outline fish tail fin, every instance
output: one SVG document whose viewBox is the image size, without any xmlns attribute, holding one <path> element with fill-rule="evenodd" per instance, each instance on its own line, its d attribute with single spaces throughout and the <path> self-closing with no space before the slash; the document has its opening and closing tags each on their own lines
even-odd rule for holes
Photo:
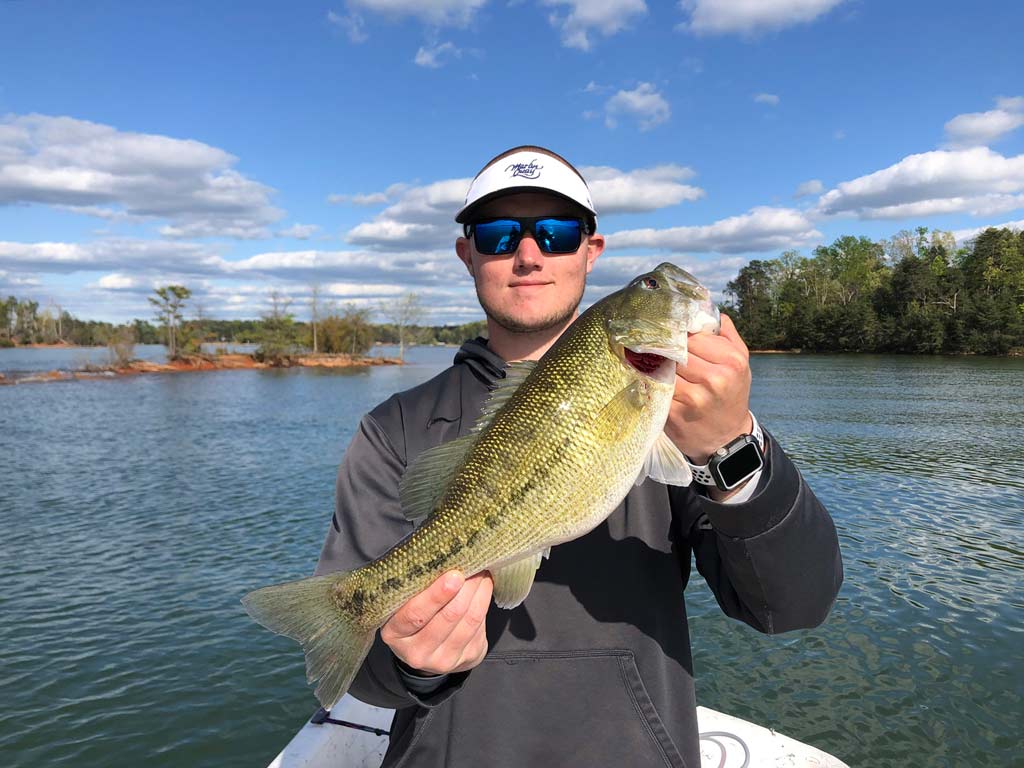
<svg viewBox="0 0 1024 768">
<path fill-rule="evenodd" d="M 340 609 L 334 596 L 338 585 L 347 580 L 351 574 L 341 572 L 262 588 L 249 593 L 241 600 L 245 609 L 256 622 L 276 633 L 285 635 L 299 642 L 305 652 L 307 681 L 311 683 L 318 681 L 315 695 L 322 705 L 329 709 L 345 694 L 369 650 L 375 635 L 375 629 L 365 629 L 355 616 Z"/>
</svg>

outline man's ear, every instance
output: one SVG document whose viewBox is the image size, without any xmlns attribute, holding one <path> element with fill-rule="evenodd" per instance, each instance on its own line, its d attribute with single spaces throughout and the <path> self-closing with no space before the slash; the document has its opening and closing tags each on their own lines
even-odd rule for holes
<svg viewBox="0 0 1024 768">
<path fill-rule="evenodd" d="M 586 252 L 587 263 L 586 272 L 590 273 L 597 258 L 603 252 L 605 245 L 605 241 L 604 236 L 596 233 L 589 236 Z"/>
<path fill-rule="evenodd" d="M 456 239 L 456 252 L 460 260 L 463 262 L 471 276 L 475 277 L 472 260 L 472 249 L 469 240 L 463 236 Z"/>
</svg>

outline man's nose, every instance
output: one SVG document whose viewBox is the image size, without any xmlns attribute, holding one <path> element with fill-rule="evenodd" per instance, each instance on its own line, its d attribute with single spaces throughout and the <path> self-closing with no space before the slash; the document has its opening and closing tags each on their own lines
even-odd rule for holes
<svg viewBox="0 0 1024 768">
<path fill-rule="evenodd" d="M 529 233 L 524 233 L 518 245 L 515 255 L 515 264 L 518 269 L 536 269 L 540 268 L 543 255 L 533 235 Z"/>
</svg>

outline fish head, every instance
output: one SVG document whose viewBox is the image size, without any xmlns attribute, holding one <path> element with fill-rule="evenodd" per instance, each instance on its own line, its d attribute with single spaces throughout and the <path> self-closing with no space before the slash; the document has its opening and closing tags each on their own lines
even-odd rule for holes
<svg viewBox="0 0 1024 768">
<path fill-rule="evenodd" d="M 625 362 L 645 374 L 661 367 L 660 363 L 665 359 L 686 365 L 688 334 L 706 331 L 718 334 L 720 327 L 719 309 L 711 299 L 709 290 L 686 271 L 666 261 L 651 271 L 637 277 L 612 297 L 606 312 L 608 333 L 612 345 Z"/>
</svg>

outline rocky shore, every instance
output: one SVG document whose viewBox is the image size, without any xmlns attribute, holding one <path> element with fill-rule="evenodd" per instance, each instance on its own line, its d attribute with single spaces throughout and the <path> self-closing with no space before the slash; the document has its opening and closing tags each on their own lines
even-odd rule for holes
<svg viewBox="0 0 1024 768">
<path fill-rule="evenodd" d="M 159 374 L 182 373 L 218 370 L 257 369 L 298 367 L 343 368 L 403 364 L 398 358 L 349 356 L 345 355 L 305 355 L 289 358 L 280 365 L 273 365 L 256 360 L 251 354 L 221 354 L 184 357 L 167 363 L 134 360 L 123 366 L 91 366 L 84 369 L 71 371 L 59 370 L 26 373 L 21 375 L 0 374 L 0 386 L 17 384 L 83 380 L 107 379 L 146 374 Z"/>
</svg>

